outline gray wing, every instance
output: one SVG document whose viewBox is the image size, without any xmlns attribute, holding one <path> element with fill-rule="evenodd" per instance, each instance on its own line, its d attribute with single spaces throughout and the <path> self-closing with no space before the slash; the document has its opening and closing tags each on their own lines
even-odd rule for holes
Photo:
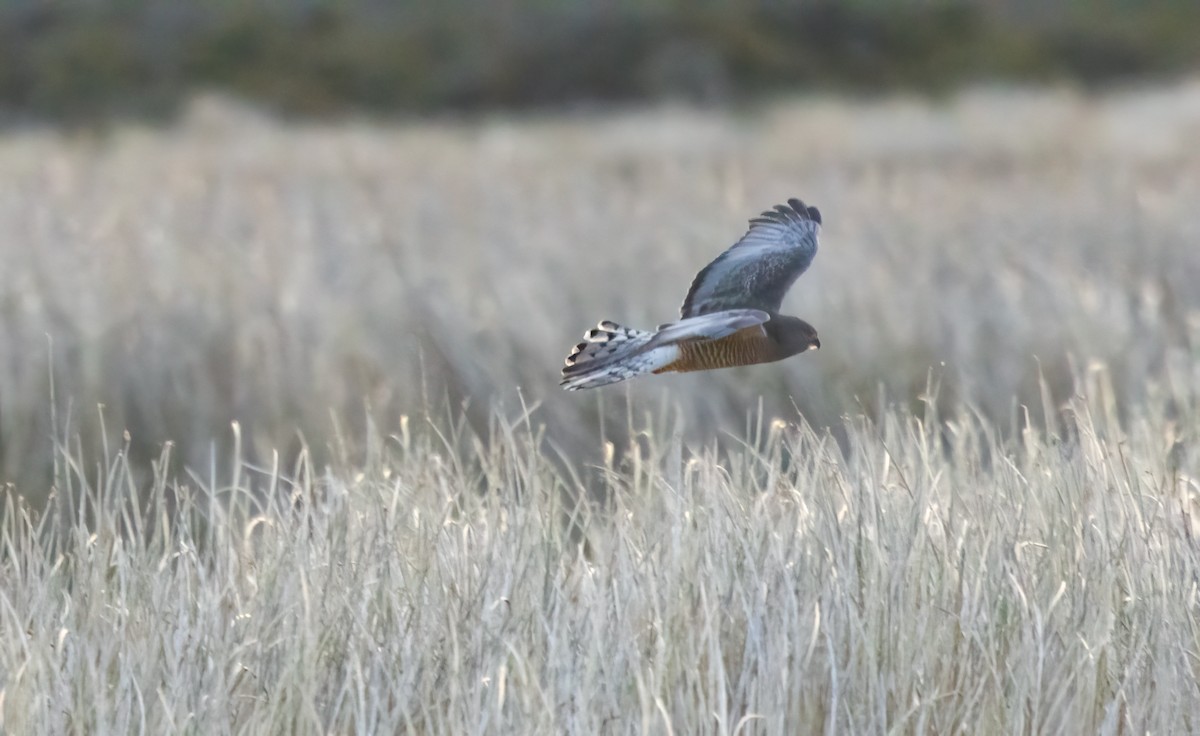
<svg viewBox="0 0 1200 736">
<path fill-rule="evenodd" d="M 650 345 L 669 344 L 683 340 L 700 339 L 715 340 L 732 334 L 745 328 L 763 324 L 770 320 L 770 315 L 763 311 L 751 309 L 734 309 L 682 319 L 676 322 L 659 325 Z"/>
<path fill-rule="evenodd" d="M 723 310 L 745 308 L 777 313 L 786 292 L 811 263 L 817 250 L 821 216 L 816 207 L 809 207 L 799 200 L 794 198 L 751 220 L 749 230 L 740 240 L 700 271 L 694 279 L 681 308 L 681 317 L 686 318 Z"/>
</svg>

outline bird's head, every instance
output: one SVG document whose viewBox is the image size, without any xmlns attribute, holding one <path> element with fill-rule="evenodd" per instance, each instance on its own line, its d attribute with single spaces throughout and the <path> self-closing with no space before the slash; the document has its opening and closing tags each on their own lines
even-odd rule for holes
<svg viewBox="0 0 1200 736">
<path fill-rule="evenodd" d="M 774 333 L 772 337 L 777 341 L 785 355 L 795 355 L 811 349 L 819 349 L 821 345 L 820 340 L 814 327 L 803 320 L 793 317 L 778 315 L 773 317 L 767 326 L 768 330 Z"/>
</svg>

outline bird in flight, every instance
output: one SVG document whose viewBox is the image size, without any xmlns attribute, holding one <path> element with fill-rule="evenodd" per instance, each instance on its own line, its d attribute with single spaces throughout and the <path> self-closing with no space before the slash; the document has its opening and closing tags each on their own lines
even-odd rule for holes
<svg viewBox="0 0 1200 736">
<path fill-rule="evenodd" d="M 794 198 L 751 220 L 749 230 L 733 245 L 697 274 L 681 306 L 681 319 L 648 332 L 604 321 L 588 332 L 565 360 L 561 384 L 566 390 L 593 388 L 619 382 L 647 373 L 686 372 L 777 361 L 821 346 L 815 329 L 805 321 L 778 313 L 785 293 L 812 262 L 817 250 L 821 218 L 819 211 Z"/>
</svg>

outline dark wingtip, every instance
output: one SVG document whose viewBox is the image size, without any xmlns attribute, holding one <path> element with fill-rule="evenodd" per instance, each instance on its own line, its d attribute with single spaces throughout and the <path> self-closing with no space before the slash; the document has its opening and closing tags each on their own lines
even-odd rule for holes
<svg viewBox="0 0 1200 736">
<path fill-rule="evenodd" d="M 814 206 L 808 206 L 801 200 L 797 198 L 790 198 L 787 203 L 792 209 L 804 219 L 809 219 L 819 224 L 822 224 L 822 219 L 819 210 Z"/>
<path fill-rule="evenodd" d="M 778 205 L 771 210 L 764 211 L 760 216 L 751 220 L 751 224 L 768 223 L 785 223 L 795 219 L 798 215 L 801 220 L 809 220 L 815 222 L 819 225 L 822 224 L 822 218 L 818 209 L 812 206 L 808 206 L 801 200 L 797 198 L 791 198 L 787 200 L 787 205 Z"/>
</svg>

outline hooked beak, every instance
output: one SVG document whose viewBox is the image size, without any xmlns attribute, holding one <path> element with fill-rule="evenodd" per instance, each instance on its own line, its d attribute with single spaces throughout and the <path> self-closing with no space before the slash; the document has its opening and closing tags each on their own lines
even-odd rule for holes
<svg viewBox="0 0 1200 736">
<path fill-rule="evenodd" d="M 820 349 L 821 345 L 819 338 L 814 338 L 812 342 L 811 347 L 814 349 Z"/>
</svg>

